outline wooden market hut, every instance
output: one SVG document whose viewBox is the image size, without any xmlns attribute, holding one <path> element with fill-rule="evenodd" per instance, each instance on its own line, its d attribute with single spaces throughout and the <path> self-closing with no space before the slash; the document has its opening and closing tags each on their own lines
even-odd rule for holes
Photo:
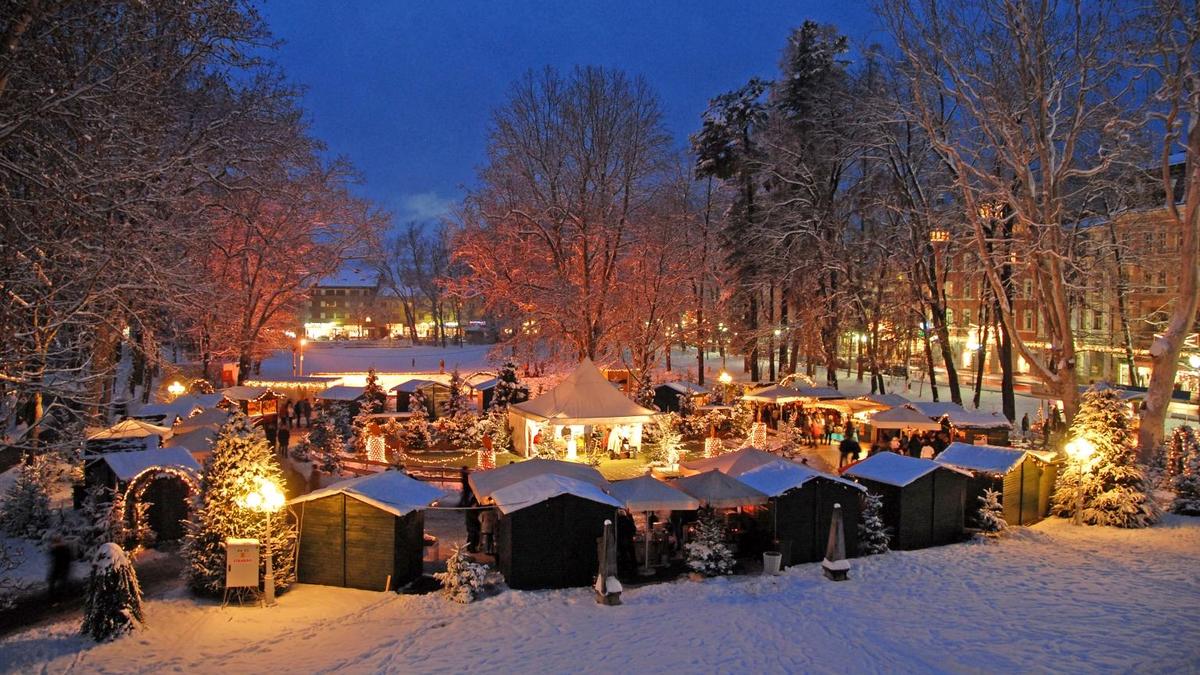
<svg viewBox="0 0 1200 675">
<path fill-rule="evenodd" d="M 346 405 L 351 417 L 357 416 L 360 412 L 362 403 L 364 399 L 366 388 L 361 386 L 335 385 L 316 394 L 315 399 L 319 406 L 339 405 Z"/>
<path fill-rule="evenodd" d="M 494 505 L 499 512 L 496 531 L 497 565 L 510 588 L 526 590 L 588 586 L 593 582 L 598 568 L 597 539 L 602 535 L 605 520 L 617 521 L 616 513 L 623 505 L 597 484 L 554 473 L 541 473 L 507 485 L 487 494 L 478 494 L 481 503 Z"/>
<path fill-rule="evenodd" d="M 395 396 L 397 412 L 409 412 L 412 395 L 419 390 L 425 400 L 426 412 L 430 419 L 435 419 L 441 415 L 449 398 L 450 388 L 447 384 L 433 380 L 417 378 L 408 380 L 392 387 L 390 390 Z"/>
<path fill-rule="evenodd" d="M 300 582 L 372 590 L 397 590 L 421 575 L 423 570 L 424 510 L 434 501 L 445 496 L 444 491 L 410 477 L 399 471 L 385 471 L 342 481 L 290 500 L 299 523 L 299 541 L 297 555 L 297 578 Z"/>
<path fill-rule="evenodd" d="M 857 525 L 861 508 L 861 499 L 866 490 L 862 485 L 788 460 L 777 459 L 739 474 L 736 479 L 769 496 L 770 504 L 766 516 L 769 520 L 770 530 L 783 556 L 782 565 L 790 565 L 819 561 L 824 558 L 835 504 L 840 505 L 843 516 L 843 531 L 847 556 L 857 556 Z"/>
<path fill-rule="evenodd" d="M 132 506 L 140 502 L 148 503 L 147 520 L 158 541 L 172 541 L 180 539 L 184 533 L 184 524 L 191 510 L 191 499 L 195 494 L 201 472 L 201 464 L 184 448 L 154 448 L 124 452 L 84 453 L 84 482 L 86 486 L 103 486 L 126 494 L 127 514 L 134 513 Z"/>
<path fill-rule="evenodd" d="M 499 377 L 487 377 L 489 378 L 478 380 L 473 382 L 468 377 L 467 385 L 477 409 L 482 412 L 487 411 L 491 406 L 495 394 L 496 388 L 500 381 Z"/>
<path fill-rule="evenodd" d="M 275 423 L 277 419 L 279 402 L 283 397 L 266 387 L 234 386 L 219 391 L 224 398 L 233 403 L 248 417 L 257 424 L 264 425 Z"/>
<path fill-rule="evenodd" d="M 1031 525 L 1043 519 L 1047 513 L 1057 474 L 1058 464 L 1028 451 L 1005 447 L 969 444 L 957 442 L 951 444 L 936 458 L 939 463 L 970 471 L 974 476 L 967 483 L 966 508 L 969 522 L 974 522 L 981 505 L 980 499 L 988 489 L 999 492 L 1005 521 L 1011 525 Z"/>
<path fill-rule="evenodd" d="M 949 426 L 953 440 L 973 442 L 978 438 L 994 445 L 1008 445 L 1012 423 L 1003 416 L 995 412 L 990 413 L 979 410 L 968 410 L 957 404 L 950 402 L 912 402 L 907 405 L 929 418 Z"/>
<path fill-rule="evenodd" d="M 661 412 L 681 412 L 681 398 L 689 399 L 694 409 L 707 403 L 710 392 L 703 386 L 690 382 L 680 380 L 660 384 L 654 388 L 654 404 Z"/>
<path fill-rule="evenodd" d="M 883 499 L 882 520 L 893 532 L 891 547 L 901 551 L 951 543 L 960 540 L 964 533 L 964 512 L 968 473 L 927 459 L 914 458 L 890 452 L 881 452 L 849 467 L 842 475 L 852 478 Z"/>
</svg>

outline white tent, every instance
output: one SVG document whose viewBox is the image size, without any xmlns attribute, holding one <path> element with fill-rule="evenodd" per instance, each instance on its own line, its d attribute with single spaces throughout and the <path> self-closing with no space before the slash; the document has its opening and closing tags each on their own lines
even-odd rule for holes
<svg viewBox="0 0 1200 675">
<path fill-rule="evenodd" d="M 759 403 L 782 404 L 801 401 L 805 398 L 795 389 L 785 386 L 774 384 L 747 393 L 742 396 L 742 400 Z"/>
<path fill-rule="evenodd" d="M 812 399 L 838 399 L 846 397 L 843 393 L 836 389 L 829 387 L 815 386 L 809 387 L 801 387 L 797 389 L 801 397 Z"/>
<path fill-rule="evenodd" d="M 128 482 L 146 470 L 159 467 L 180 469 L 189 472 L 198 477 L 201 472 L 201 466 L 188 451 L 182 448 L 160 448 L 155 449 L 125 452 L 106 453 L 98 456 L 97 461 L 105 462 L 121 482 Z"/>
<path fill-rule="evenodd" d="M 508 514 L 561 495 L 567 494 L 622 509 L 624 505 L 595 484 L 556 474 L 542 474 L 533 476 L 498 489 L 489 496 L 488 501 L 496 505 L 503 514 Z"/>
<path fill-rule="evenodd" d="M 446 492 L 427 483 L 416 480 L 399 471 L 385 471 L 340 481 L 290 500 L 288 504 L 297 504 L 338 494 L 342 494 L 378 508 L 399 517 L 412 511 L 426 508 L 433 502 L 446 496 Z"/>
<path fill-rule="evenodd" d="M 899 406 L 873 415 L 870 420 L 871 426 L 875 429 L 902 429 L 909 428 L 926 431 L 936 431 L 942 428 L 940 423 L 932 420 L 927 416 L 906 406 Z"/>
<path fill-rule="evenodd" d="M 689 510 L 697 510 L 700 505 L 698 500 L 648 474 L 637 478 L 611 483 L 610 493 L 621 502 L 630 511 Z"/>
<path fill-rule="evenodd" d="M 576 369 L 554 388 L 532 400 L 509 406 L 509 420 L 512 427 L 514 448 L 520 454 L 528 455 L 533 447 L 533 440 L 543 423 L 548 424 L 553 435 L 562 437 L 564 428 L 570 428 L 570 439 L 567 446 L 567 457 L 573 459 L 577 440 L 585 436 L 592 426 L 604 426 L 613 428 L 613 433 L 627 440 L 634 449 L 640 448 L 642 425 L 650 421 L 656 413 L 637 404 L 613 387 L 589 359 L 584 359 Z"/>
<path fill-rule="evenodd" d="M 866 400 L 891 407 L 898 407 L 909 403 L 909 399 L 894 393 L 889 393 L 885 394 L 871 394 L 860 397 L 862 400 Z"/>
<path fill-rule="evenodd" d="M 790 490 L 801 486 L 813 478 L 823 478 L 847 485 L 865 492 L 865 488 L 859 484 L 834 475 L 818 471 L 808 466 L 781 459 L 775 459 L 774 461 L 761 465 L 736 475 L 738 480 L 770 497 L 777 497 Z"/>
<path fill-rule="evenodd" d="M 97 432 L 89 436 L 86 440 L 107 440 L 155 437 L 165 440 L 171 437 L 173 431 L 168 427 L 155 425 L 141 420 L 133 419 L 125 419 L 106 429 Z"/>
<path fill-rule="evenodd" d="M 729 508 L 765 504 L 768 500 L 767 495 L 715 469 L 707 472 L 675 480 L 673 486 L 696 498 L 705 506 L 715 508 Z"/>
<path fill-rule="evenodd" d="M 726 474 L 736 476 L 756 467 L 779 460 L 779 456 L 754 448 L 743 448 L 733 452 L 724 453 L 715 457 L 684 462 L 680 465 L 686 474 L 691 475 L 716 470 Z"/>
<path fill-rule="evenodd" d="M 495 469 L 470 473 L 469 483 L 477 498 L 481 500 L 489 497 L 496 491 L 505 487 L 539 475 L 558 475 L 593 484 L 604 490 L 610 485 L 597 470 L 584 464 L 541 459 L 533 459 L 516 462 Z"/>
</svg>

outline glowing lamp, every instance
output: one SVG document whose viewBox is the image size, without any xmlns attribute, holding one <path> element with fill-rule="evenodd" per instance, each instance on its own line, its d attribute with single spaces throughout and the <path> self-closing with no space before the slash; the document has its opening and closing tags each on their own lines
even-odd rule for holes
<svg viewBox="0 0 1200 675">
<path fill-rule="evenodd" d="M 1200 369 L 1200 355 L 1193 354 L 1188 357 L 1188 362 L 1189 366 L 1193 369 Z"/>
<path fill-rule="evenodd" d="M 718 381 L 723 385 L 728 385 L 732 383 L 732 377 L 726 372 L 722 371 L 718 377 Z"/>
<path fill-rule="evenodd" d="M 1072 440 L 1066 444 L 1065 450 L 1069 457 L 1080 463 L 1086 462 L 1095 452 L 1096 449 L 1094 443 L 1083 437 L 1079 437 Z"/>
<path fill-rule="evenodd" d="M 178 397 L 182 395 L 186 390 L 184 386 L 178 381 L 173 381 L 167 388 L 168 392 L 174 397 Z"/>
<path fill-rule="evenodd" d="M 935 229 L 930 232 L 930 242 L 936 244 L 949 242 L 950 234 L 947 230 L 941 229 Z"/>
<path fill-rule="evenodd" d="M 264 477 L 259 476 L 254 478 L 253 483 L 238 501 L 240 506 L 253 511 L 269 513 L 280 510 L 284 505 L 286 500 L 284 495 L 277 485 Z"/>
</svg>

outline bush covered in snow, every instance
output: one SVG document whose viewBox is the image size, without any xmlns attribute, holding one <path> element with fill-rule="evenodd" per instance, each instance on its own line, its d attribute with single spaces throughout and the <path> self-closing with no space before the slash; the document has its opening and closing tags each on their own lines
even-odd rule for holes
<svg viewBox="0 0 1200 675">
<path fill-rule="evenodd" d="M 97 484 L 88 490 L 84 499 L 77 528 L 74 533 L 76 541 L 85 554 L 91 553 L 97 547 L 106 543 L 114 543 L 122 547 L 126 546 L 131 536 L 124 517 L 124 493 Z"/>
<path fill-rule="evenodd" d="M 673 412 L 654 416 L 653 424 L 645 426 L 643 433 L 649 432 L 643 440 L 643 446 L 646 456 L 650 461 L 668 465 L 678 464 L 683 455 L 683 438 L 679 430 L 681 420 L 678 414 Z"/>
<path fill-rule="evenodd" d="M 1003 516 L 1003 508 L 999 498 L 1001 493 L 991 489 L 987 489 L 978 498 L 980 505 L 977 517 L 977 524 L 979 529 L 985 536 L 997 537 L 1009 526 Z"/>
<path fill-rule="evenodd" d="M 1200 515 L 1200 449 L 1193 445 L 1187 455 L 1182 458 L 1180 472 L 1174 479 L 1173 485 L 1175 492 L 1175 497 L 1171 507 L 1172 512 L 1184 515 L 1195 516 Z"/>
<path fill-rule="evenodd" d="M 442 592 L 453 601 L 461 603 L 470 603 L 482 596 L 484 592 L 488 569 L 486 565 L 473 562 L 464 549 L 456 546 L 447 561 L 447 571 L 443 573 L 435 573 L 434 577 L 442 584 Z"/>
<path fill-rule="evenodd" d="M 700 513 L 693 538 L 685 546 L 688 566 L 692 571 L 708 576 L 727 575 L 733 573 L 735 562 L 733 554 L 724 543 L 726 533 L 724 525 L 718 516 L 709 509 L 704 509 Z"/>
<path fill-rule="evenodd" d="M 110 542 L 101 545 L 95 553 L 84 600 L 84 616 L 80 632 L 99 642 L 110 640 L 134 629 L 144 622 L 141 591 L 133 565 L 120 547 Z"/>
<path fill-rule="evenodd" d="M 882 507 L 882 499 L 879 495 L 868 492 L 864 498 L 864 502 L 858 526 L 859 551 L 860 555 L 874 555 L 886 553 L 890 550 L 889 545 L 892 530 L 884 524 L 881 513 Z"/>
<path fill-rule="evenodd" d="M 50 500 L 49 491 L 54 471 L 46 455 L 35 455 L 18 469 L 16 479 L 5 495 L 0 507 L 0 528 L 10 536 L 35 539 L 42 537 L 50 523 Z"/>
</svg>

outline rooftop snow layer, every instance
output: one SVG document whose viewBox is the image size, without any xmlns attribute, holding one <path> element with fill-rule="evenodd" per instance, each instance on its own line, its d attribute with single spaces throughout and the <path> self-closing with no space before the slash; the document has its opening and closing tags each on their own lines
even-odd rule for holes
<svg viewBox="0 0 1200 675">
<path fill-rule="evenodd" d="M 400 471 L 390 470 L 340 481 L 290 500 L 288 504 L 297 504 L 339 494 L 343 494 L 376 507 L 397 516 L 403 516 L 412 511 L 426 508 L 433 502 L 446 496 L 446 492 L 427 483 L 414 479 Z"/>
<path fill-rule="evenodd" d="M 147 469 L 160 467 L 182 469 L 199 476 L 202 468 L 189 451 L 183 448 L 173 447 L 127 452 L 100 454 L 95 461 L 104 461 L 121 482 L 128 482 Z"/>
<path fill-rule="evenodd" d="M 966 473 L 931 460 L 905 456 L 890 452 L 880 452 L 848 468 L 842 475 L 857 478 L 861 478 L 899 487 L 903 487 L 940 468 Z"/>
<path fill-rule="evenodd" d="M 1026 455 L 1025 451 L 1012 448 L 989 445 L 975 445 L 959 442 L 950 444 L 935 460 L 940 463 L 946 464 L 969 470 L 1001 474 L 1006 473 L 1018 465 Z"/>
<path fill-rule="evenodd" d="M 498 489 L 490 494 L 490 500 L 497 505 L 502 513 L 508 514 L 562 495 L 570 495 L 619 508 L 625 508 L 622 503 L 595 484 L 556 474 L 539 474 Z"/>
</svg>

